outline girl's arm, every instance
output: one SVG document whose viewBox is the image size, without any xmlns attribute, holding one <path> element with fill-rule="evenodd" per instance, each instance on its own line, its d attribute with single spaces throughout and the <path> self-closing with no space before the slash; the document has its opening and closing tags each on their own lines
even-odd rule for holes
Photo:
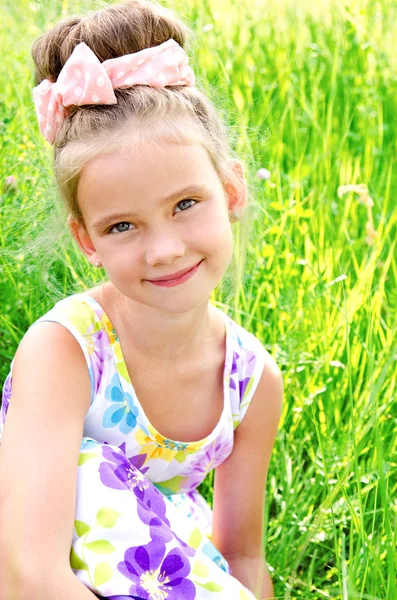
<svg viewBox="0 0 397 600">
<path fill-rule="evenodd" d="M 77 467 L 83 431 L 84 417 L 90 404 L 90 386 L 88 370 L 82 350 L 73 336 L 60 323 L 44 323 L 35 324 L 27 333 L 19 345 L 13 367 L 12 395 L 4 428 L 0 451 L 0 600 L 87 600 L 96 598 L 75 576 L 69 564 L 75 512 Z"/>
<path fill-rule="evenodd" d="M 26 583 L 17 587 L 3 587 L 3 578 L 0 590 L 0 600 L 45 600 L 49 599 L 54 600 L 97 600 L 97 596 L 92 593 L 74 574 L 70 569 L 62 571 L 57 570 L 46 573 L 46 580 L 42 582 L 42 587 L 38 587 L 36 582 L 33 588 Z"/>
<path fill-rule="evenodd" d="M 281 372 L 272 358 L 267 362 L 250 405 L 244 418 L 235 431 L 234 447 L 231 455 L 216 470 L 215 479 L 212 541 L 230 564 L 234 575 L 261 600 L 273 597 L 273 587 L 265 564 L 263 536 L 263 519 L 267 472 L 281 414 L 283 391 L 283 382 Z"/>
</svg>

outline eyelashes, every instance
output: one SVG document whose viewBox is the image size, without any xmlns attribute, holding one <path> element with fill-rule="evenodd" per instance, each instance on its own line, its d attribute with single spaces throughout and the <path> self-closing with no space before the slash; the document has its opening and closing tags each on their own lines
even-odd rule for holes
<svg viewBox="0 0 397 600">
<path fill-rule="evenodd" d="M 131 225 L 131 223 L 127 222 L 119 222 L 112 226 L 107 232 L 108 234 L 112 234 L 116 232 L 112 232 L 114 231 L 112 230 L 120 225 Z M 129 229 L 125 229 L 121 231 L 117 231 L 117 233 L 122 233 L 126 231 L 129 231 Z"/>
<path fill-rule="evenodd" d="M 123 221 L 114 224 L 106 231 L 106 235 L 112 235 L 116 233 L 122 233 L 134 230 L 129 228 L 119 231 L 113 231 L 115 228 L 121 225 L 133 225 L 133 224 L 127 221 Z M 191 204 L 186 208 L 178 212 L 186 212 L 196 204 L 198 203 L 198 200 L 190 199 L 185 199 L 180 201 L 179 201 L 176 206 L 177 208 L 180 204 L 187 203 L 193 203 L 195 204 Z"/>
<path fill-rule="evenodd" d="M 197 203 L 197 201 L 192 199 L 187 199 L 183 200 L 180 200 L 182 201 L 178 202 L 176 206 L 185 202 L 192 202 Z M 187 210 L 192 207 L 190 206 L 185 210 Z M 180 212 L 184 212 L 186 211 L 182 211 Z"/>
</svg>

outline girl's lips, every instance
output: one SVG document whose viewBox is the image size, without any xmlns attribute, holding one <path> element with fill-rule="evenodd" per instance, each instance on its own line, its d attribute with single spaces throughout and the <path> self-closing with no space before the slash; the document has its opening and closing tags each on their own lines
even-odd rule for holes
<svg viewBox="0 0 397 600">
<path fill-rule="evenodd" d="M 177 279 L 194 268 L 194 266 L 198 266 L 196 265 L 193 266 L 188 268 L 177 272 L 168 276 L 152 279 L 154 280 L 147 280 L 153 282 L 157 282 L 168 281 Z"/>
<path fill-rule="evenodd" d="M 184 282 L 192 276 L 198 269 L 203 259 L 193 267 L 187 270 L 182 271 L 172 276 L 174 278 L 152 280 L 145 280 L 157 286 L 167 287 L 177 285 Z"/>
</svg>

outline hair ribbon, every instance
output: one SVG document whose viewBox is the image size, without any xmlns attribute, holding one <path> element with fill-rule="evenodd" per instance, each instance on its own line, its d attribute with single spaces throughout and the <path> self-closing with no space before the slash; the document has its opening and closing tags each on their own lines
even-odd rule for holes
<svg viewBox="0 0 397 600">
<path fill-rule="evenodd" d="M 49 143 L 53 144 L 58 130 L 65 116 L 65 107 L 98 104 L 116 104 L 117 100 L 113 89 L 122 89 L 137 85 L 147 85 L 160 88 L 175 85 L 183 85 L 194 86 L 195 76 L 188 64 L 187 53 L 173 38 L 157 46 L 144 49 L 138 52 L 107 60 L 101 63 L 93 51 L 83 41 L 76 46 L 61 70 L 55 83 L 46 79 L 33 89 L 33 97 L 40 130 Z"/>
</svg>

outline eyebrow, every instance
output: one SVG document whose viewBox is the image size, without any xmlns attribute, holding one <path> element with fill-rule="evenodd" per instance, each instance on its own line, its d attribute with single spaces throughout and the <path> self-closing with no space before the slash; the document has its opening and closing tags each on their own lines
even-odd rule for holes
<svg viewBox="0 0 397 600">
<path fill-rule="evenodd" d="M 159 200 L 158 204 L 165 204 L 170 202 L 184 195 L 190 194 L 191 195 L 204 194 L 208 192 L 208 188 L 204 185 L 189 185 L 174 192 L 168 196 L 164 198 Z M 128 212 L 118 213 L 111 215 L 105 216 L 97 220 L 93 224 L 93 228 L 102 228 L 112 224 L 119 220 L 131 217 L 137 217 L 136 213 Z"/>
</svg>

